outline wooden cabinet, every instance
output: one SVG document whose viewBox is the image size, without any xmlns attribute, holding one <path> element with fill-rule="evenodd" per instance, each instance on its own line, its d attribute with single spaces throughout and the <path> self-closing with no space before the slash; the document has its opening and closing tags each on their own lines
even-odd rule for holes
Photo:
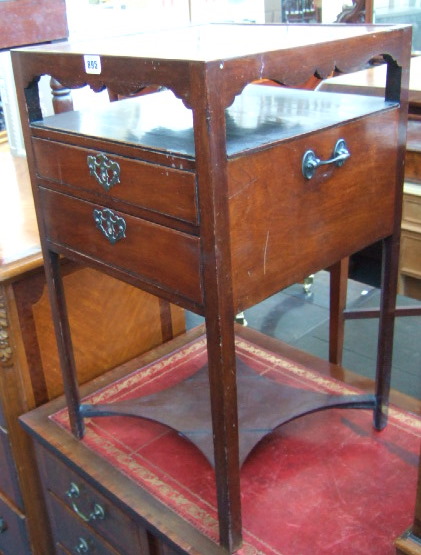
<svg viewBox="0 0 421 555">
<path fill-rule="evenodd" d="M 0 552 L 5 555 L 45 555 L 52 550 L 48 522 L 37 477 L 32 446 L 17 419 L 21 414 L 61 394 L 63 387 L 45 279 L 26 160 L 22 158 L 14 159 L 6 153 L 2 153 L 1 165 L 5 178 L 4 195 L 1 199 L 2 213 L 0 249 L 0 527 Z M 156 298 L 128 285 L 92 270 L 63 261 L 62 266 L 80 381 L 84 382 L 158 344 L 184 330 L 183 310 L 163 304 Z M 128 331 L 131 339 L 124 343 L 117 338 Z"/>
<path fill-rule="evenodd" d="M 322 26 L 206 25 L 166 31 L 159 37 L 156 32 L 89 45 L 55 45 L 12 53 L 32 179 L 72 431 L 76 439 L 84 438 L 86 418 L 123 414 L 151 418 L 168 424 L 191 439 L 215 465 L 220 544 L 214 548 L 235 551 L 242 543 L 240 464 L 263 434 L 292 416 L 284 413 L 280 393 L 266 380 L 259 381 L 257 392 L 271 395 L 271 403 L 249 405 L 246 394 L 247 376 L 238 371 L 235 358 L 234 315 L 313 272 L 326 267 L 376 241 L 383 240 L 385 247 L 381 326 L 375 395 L 334 398 L 335 406 L 373 409 L 376 429 L 386 426 L 389 387 L 402 189 L 410 44 L 408 27 Z M 158 396 L 152 408 L 138 400 L 118 406 L 81 403 L 59 261 L 61 256 L 80 262 L 206 317 L 208 373 L 197 393 L 190 380 L 182 380 L 175 389 Z M 300 85 L 314 74 L 327 75 L 335 68 L 349 72 L 377 54 L 386 54 L 388 73 L 384 98 L 351 96 L 252 84 L 256 79 L 269 78 L 287 85 Z M 131 96 L 147 84 L 170 89 L 146 96 L 131 98 L 83 113 L 72 112 L 44 118 L 39 107 L 37 77 L 48 72 L 67 88 L 87 83 L 96 91 L 108 86 L 116 95 Z M 308 406 L 293 409 L 294 417 L 314 410 Z M 332 399 L 324 399 L 317 409 L 330 407 Z"/>
<path fill-rule="evenodd" d="M 56 543 L 66 548 L 71 552 L 75 550 L 75 544 L 84 542 L 100 553 L 118 553 L 122 555 L 127 555 L 131 553 L 149 553 L 147 532 L 112 502 L 93 487 L 83 478 L 55 457 L 41 449 L 42 454 L 40 467 Z"/>
</svg>

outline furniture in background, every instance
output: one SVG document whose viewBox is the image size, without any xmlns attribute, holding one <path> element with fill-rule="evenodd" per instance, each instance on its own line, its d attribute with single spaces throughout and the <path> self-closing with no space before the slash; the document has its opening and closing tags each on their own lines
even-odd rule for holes
<svg viewBox="0 0 421 555">
<path fill-rule="evenodd" d="M 405 159 L 405 176 L 401 233 L 401 245 L 398 286 L 398 293 L 421 300 L 421 145 L 421 84 L 420 80 L 421 64 L 421 56 L 415 56 L 410 60 L 409 111 Z M 332 362 L 340 363 L 342 355 L 344 319 L 374 317 L 379 315 L 379 310 L 360 310 L 356 311 L 346 310 L 346 283 L 349 260 L 343 260 L 342 266 L 332 278 L 332 292 L 331 309 L 336 313 L 335 322 L 331 328 L 330 339 L 330 358 Z M 318 90 L 351 94 L 380 95 L 384 94 L 384 81 L 386 73 L 385 65 L 370 68 L 352 74 L 333 77 L 324 81 L 318 86 Z M 396 316 L 415 316 L 421 313 L 419 305 L 396 307 Z"/>
<path fill-rule="evenodd" d="M 372 1 L 367 2 L 366 0 L 353 0 L 351 6 L 345 6 L 342 11 L 338 16 L 336 21 L 339 23 L 355 23 L 372 22 Z"/>
<path fill-rule="evenodd" d="M 156 32 L 91 45 L 89 54 L 81 45 L 56 45 L 12 52 L 22 118 L 27 118 L 25 137 L 42 238 L 47 279 L 55 322 L 72 433 L 82 439 L 85 419 L 114 414 L 127 414 L 148 418 L 150 407 L 140 399 L 123 406 L 81 404 L 61 276 L 60 255 L 88 265 L 206 317 L 209 389 L 196 409 L 190 381 L 182 381 L 176 395 L 158 403 L 158 421 L 168 422 L 198 446 L 215 466 L 220 548 L 233 552 L 242 544 L 240 465 L 255 444 L 269 431 L 295 416 L 333 406 L 373 409 L 376 429 L 386 425 L 389 387 L 397 266 L 406 117 L 405 92 L 408 86 L 409 28 L 404 26 L 392 29 L 366 26 L 305 26 L 214 25 L 170 30 L 159 41 Z M 247 377 L 236 367 L 234 315 L 317 270 L 327 267 L 380 238 L 386 244 L 376 394 L 333 396 L 282 412 L 283 402 L 249 404 L 246 393 L 237 398 L 237 389 L 247 393 Z M 364 98 L 247 84 L 264 77 L 288 85 L 299 85 L 315 73 L 328 76 L 334 68 L 350 70 L 379 54 L 387 54 L 388 74 L 385 98 Z M 126 97 L 147 85 L 164 85 L 169 91 L 116 102 L 87 115 L 69 113 L 43 118 L 38 101 L 37 76 L 48 72 L 67 88 L 87 83 L 95 90 L 106 88 Z M 279 395 L 265 378 L 257 384 L 257 391 Z M 143 524 L 156 532 L 157 521 L 148 522 Z M 367 172 L 377 175 L 366 187 Z M 54 446 L 46 443 L 45 447 L 60 456 Z"/>
<path fill-rule="evenodd" d="M 59 40 L 67 38 L 68 34 L 66 11 L 66 5 L 64 0 L 7 0 L 0 3 L 0 19 L 2 22 L 2 30 L 0 38 L 0 49 L 8 49 L 15 47 Z"/>
<path fill-rule="evenodd" d="M 65 0 L 7 0 L 0 2 L 1 35 L 0 40 L 0 75 L 1 89 L 7 136 L 12 152 L 19 155 L 24 155 L 23 139 L 17 110 L 13 77 L 8 51 L 12 48 L 21 46 L 66 40 L 68 36 L 66 5 Z M 66 90 L 59 91 L 59 85 L 55 84 L 54 95 L 60 94 L 62 98 L 66 96 Z"/>
<path fill-rule="evenodd" d="M 26 510 L 36 499 L 39 489 L 37 479 L 32 488 L 24 473 L 32 474 L 34 460 L 28 442 L 17 423 L 17 416 L 32 405 L 30 394 L 27 400 L 20 373 L 17 365 L 15 352 L 19 337 L 15 338 L 11 330 L 11 320 L 17 321 L 13 289 L 10 285 L 19 274 L 29 275 L 42 263 L 28 174 L 25 159 L 16 159 L 15 164 L 7 152 L 0 152 L 3 184 L 1 229 L 0 338 L 0 391 L 1 395 L 0 408 L 0 550 L 5 553 L 30 553 L 31 545 L 38 546 L 38 553 L 46 553 L 46 548 L 49 544 L 48 537 L 42 530 L 46 521 L 43 506 L 33 511 L 33 519 L 28 520 Z M 9 0 L 0 4 L 0 18 L 2 25 L 0 40 L 0 50 L 8 50 L 13 47 L 65 39 L 68 35 L 65 1 L 59 0 Z M 11 133 L 20 135 L 18 121 L 9 121 Z M 22 460 L 24 472 L 19 470 Z M 7 130 L 3 140 L 7 141 Z"/>
<path fill-rule="evenodd" d="M 412 526 L 396 540 L 396 555 L 419 555 L 421 552 L 421 455 L 420 457 L 419 465 L 418 482 L 414 518 Z"/>
<path fill-rule="evenodd" d="M 313 0 L 283 0 L 281 4 L 282 8 L 282 22 L 291 24 L 300 23 L 317 23 L 317 11 Z"/>
<path fill-rule="evenodd" d="M 129 464 L 126 473 L 118 471 L 107 457 L 92 450 L 50 419 L 56 411 L 65 407 L 65 398 L 59 398 L 27 414 L 23 420 L 25 428 L 30 427 L 36 450 L 39 470 L 49 513 L 55 548 L 51 553 L 99 553 L 109 555 L 172 555 L 190 552 L 208 554 L 224 553 L 215 542 L 205 536 L 191 523 L 176 514 L 132 479 L 132 473 L 148 474 L 142 463 L 142 452 L 138 464 Z M 150 362 L 156 357 L 161 359 L 184 343 L 185 338 L 176 339 L 121 367 L 82 387 L 81 392 L 82 396 L 111 384 L 126 374 Z M 132 432 L 134 451 L 144 438 L 142 430 L 138 433 L 134 427 Z M 151 483 L 162 489 L 166 487 L 165 481 L 154 478 L 154 468 L 149 471 Z M 204 329 L 196 329 L 186 333 L 192 342 Z M 173 445 L 169 452 L 177 465 L 178 454 Z M 48 448 L 42 447 L 45 441 Z"/>
<path fill-rule="evenodd" d="M 212 554 L 225 552 L 214 542 L 216 523 L 213 491 L 209 486 L 213 471 L 197 450 L 168 429 L 160 427 L 155 423 L 123 418 L 115 426 L 96 420 L 88 425 L 88 433 L 83 441 L 74 438 L 65 425 L 65 398 L 59 398 L 23 416 L 21 422 L 34 438 L 45 495 L 50 511 L 57 553 L 74 552 L 78 546 L 91 546 L 89 552 L 125 555 L 164 553 L 189 553 Z M 257 448 L 257 452 L 251 455 L 241 479 L 250 486 L 242 491 L 247 503 L 247 534 L 243 551 L 250 553 L 256 552 L 309 553 L 314 545 L 321 546 L 320 537 L 315 538 L 320 532 L 315 521 L 305 535 L 309 543 L 308 550 L 294 550 L 295 543 L 285 550 L 267 541 L 272 534 L 276 537 L 285 536 L 294 541 L 292 522 L 298 527 L 295 514 L 291 514 L 287 524 L 280 516 L 278 509 L 286 504 L 281 491 L 291 492 L 293 485 L 301 482 L 298 476 L 324 473 L 326 451 L 315 438 L 292 432 L 289 428 Z M 81 388 L 82 397 L 98 390 L 103 394 L 109 385 L 115 397 L 121 376 L 146 366 L 146 374 L 159 381 L 152 360 L 157 357 L 161 366 L 168 352 L 172 358 L 176 352 L 179 366 L 186 364 L 196 342 L 203 341 L 203 327 L 188 332 L 190 355 L 181 355 L 177 349 L 185 340 L 180 338 L 132 362 L 125 369 L 102 376 L 99 383 L 91 382 Z M 251 360 L 256 347 L 276 358 L 278 342 L 251 329 L 237 326 L 237 338 L 253 347 L 249 352 Z M 283 345 L 280 352 L 290 360 L 318 369 L 318 379 L 326 383 L 331 380 L 332 365 L 291 348 L 287 353 Z M 378 529 L 370 534 L 366 519 L 362 524 L 362 533 L 367 542 L 359 540 L 359 545 L 366 545 L 369 551 L 379 550 L 378 537 L 386 527 L 382 518 Z M 374 383 L 369 380 L 345 371 L 336 386 L 348 388 L 348 384 L 370 392 Z M 284 463 L 281 454 L 292 434 L 298 450 L 296 464 Z M 357 468 L 365 458 L 359 451 L 358 441 L 349 440 L 345 448 L 347 462 L 352 452 Z M 364 429 L 364 451 L 372 441 L 379 448 L 379 435 Z M 293 492 L 295 506 L 301 502 L 307 515 L 309 502 L 303 491 Z M 332 519 L 325 528 L 326 545 L 331 545 L 332 522 L 338 517 L 331 505 Z M 390 480 L 386 478 L 383 465 L 383 478 L 389 485 L 378 484 L 378 491 L 390 495 Z M 357 417 L 348 411 L 343 415 L 344 429 Z M 371 515 L 382 504 L 370 499 Z M 317 486 L 311 481 L 302 485 L 306 492 Z M 407 485 L 400 498 L 412 499 Z M 316 496 L 322 512 L 327 499 Z M 268 497 L 270 501 L 271 525 L 267 524 Z M 358 477 L 350 488 L 358 488 L 362 479 Z M 367 499 L 359 499 L 357 506 L 367 506 Z M 380 437 L 382 445 L 391 445 L 390 440 Z M 272 470 L 269 477 L 264 471 L 268 464 Z M 421 415 L 421 400 L 415 408 Z M 361 415 L 361 422 L 368 421 L 367 415 Z M 286 514 L 300 512 L 286 508 Z M 356 543 L 350 538 L 351 550 Z M 334 478 L 337 485 L 340 474 Z M 328 475 L 327 486 L 332 482 Z"/>
<path fill-rule="evenodd" d="M 18 417 L 25 412 L 61 394 L 63 388 L 51 314 L 46 290 L 43 263 L 26 159 L 13 157 L 7 152 L 0 152 L 3 185 L 0 194 L 2 213 L 0 224 L 0 508 L 0 552 L 5 555 L 44 555 L 52 552 L 51 536 L 37 476 L 32 444 L 18 422 Z M 86 382 L 111 367 L 126 361 L 184 330 L 184 316 L 181 310 L 161 302 L 157 298 L 91 269 L 63 261 L 64 281 L 68 303 L 80 380 Z"/>
</svg>

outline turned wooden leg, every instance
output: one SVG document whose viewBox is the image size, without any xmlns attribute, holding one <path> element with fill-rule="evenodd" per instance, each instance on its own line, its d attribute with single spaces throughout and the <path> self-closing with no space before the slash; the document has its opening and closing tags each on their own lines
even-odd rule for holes
<svg viewBox="0 0 421 555">
<path fill-rule="evenodd" d="M 55 114 L 71 111 L 73 110 L 73 102 L 71 94 L 71 90 L 62 86 L 55 78 L 51 78 L 50 83 L 51 90 L 53 99 L 52 100 L 53 108 Z"/>
</svg>

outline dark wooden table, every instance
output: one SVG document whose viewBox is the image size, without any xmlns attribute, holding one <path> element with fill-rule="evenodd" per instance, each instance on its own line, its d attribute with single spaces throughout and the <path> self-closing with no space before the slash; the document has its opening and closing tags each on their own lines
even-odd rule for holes
<svg viewBox="0 0 421 555">
<path fill-rule="evenodd" d="M 410 47 L 409 27 L 309 26 L 208 25 L 108 40 L 103 43 L 54 45 L 12 53 L 39 221 L 73 435 L 83 437 L 85 417 L 113 413 L 145 414 L 141 399 L 130 408 L 81 405 L 58 261 L 60 255 L 83 262 L 206 317 L 209 368 L 209 411 L 199 423 L 199 430 L 206 429 L 207 445 L 202 449 L 212 456 L 215 466 L 221 546 L 232 552 L 241 545 L 240 461 L 244 458 L 242 437 L 248 432 L 250 408 L 237 400 L 237 377 L 234 348 L 234 315 L 286 286 L 381 239 L 385 246 L 382 306 L 376 391 L 373 395 L 328 399 L 318 409 L 334 405 L 374 409 L 374 425 L 380 430 L 386 423 L 389 390 L 402 186 Z M 122 97 L 134 94 L 146 85 L 166 86 L 170 91 L 117 102 L 104 110 L 43 118 L 38 101 L 37 76 L 48 73 L 65 86 L 76 87 L 88 83 L 95 91 L 106 87 Z M 385 98 L 363 98 L 247 84 L 265 77 L 289 86 L 302 84 L 314 74 L 324 77 L 335 69 L 352 72 L 378 54 L 387 54 L 388 72 Z M 264 407 L 267 432 L 288 418 L 276 402 Z M 176 429 L 185 434 L 195 417 L 191 399 L 182 400 L 186 421 Z M 263 405 L 253 407 L 258 418 Z M 305 406 L 302 413 L 317 409 Z"/>
</svg>

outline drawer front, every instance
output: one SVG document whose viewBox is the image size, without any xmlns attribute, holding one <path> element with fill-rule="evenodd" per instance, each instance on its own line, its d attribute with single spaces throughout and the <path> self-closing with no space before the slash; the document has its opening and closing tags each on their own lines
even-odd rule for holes
<svg viewBox="0 0 421 555">
<path fill-rule="evenodd" d="M 418 189 L 420 189 L 419 194 L 404 194 L 403 201 L 403 222 L 409 223 L 417 225 L 421 227 L 421 184 Z"/>
<path fill-rule="evenodd" d="M 0 428 L 0 494 L 4 495 L 16 505 L 21 508 L 22 504 L 21 502 L 20 491 L 14 463 L 10 445 L 8 435 L 4 430 Z"/>
<path fill-rule="evenodd" d="M 24 516 L 16 512 L 0 497 L 0 553 L 7 555 L 29 555 L 30 551 L 28 537 L 26 527 L 26 521 Z"/>
<path fill-rule="evenodd" d="M 415 151 L 407 150 L 405 156 L 405 180 L 421 183 L 421 151 Z"/>
<path fill-rule="evenodd" d="M 124 271 L 129 271 L 131 275 L 135 274 L 146 281 L 196 302 L 201 302 L 199 267 L 199 242 L 198 238 L 142 219 L 109 210 L 101 206 L 42 188 L 40 190 L 46 236 L 54 243 L 65 246 L 77 252 Z M 113 228 L 114 232 L 113 237 L 106 237 L 112 226 L 110 220 L 114 221 Z"/>
<path fill-rule="evenodd" d="M 285 142 L 273 148 L 262 151 L 254 155 L 230 160 L 229 167 L 231 244 L 236 309 L 246 308 L 315 271 L 325 268 L 340 259 L 392 233 L 395 215 L 397 160 L 397 111 L 392 109 L 347 124 Z M 351 156 L 339 167 L 333 163 L 323 164 L 316 168 L 311 179 L 304 176 L 302 166 L 305 153 L 312 149 L 318 159 L 325 161 L 333 158 L 334 147 L 340 139 L 344 139 Z M 279 279 L 280 268 L 285 279 L 281 283 Z"/>
<path fill-rule="evenodd" d="M 55 539 L 69 548 L 69 542 L 63 540 L 62 519 L 56 517 L 59 509 L 62 513 L 66 506 L 66 527 L 68 522 L 75 529 L 84 530 L 85 534 L 98 534 L 122 555 L 128 555 L 132 553 L 148 554 L 148 543 L 147 532 L 108 500 L 76 473 L 71 470 L 62 462 L 45 453 L 42 467 L 44 487 L 47 491 L 48 502 L 53 518 L 56 522 L 55 529 Z M 73 533 L 70 538 L 74 542 L 76 537 Z"/>
<path fill-rule="evenodd" d="M 405 159 L 405 179 L 409 181 L 421 183 L 421 124 L 419 120 L 415 120 L 409 119 L 407 127 L 407 145 Z"/>
<path fill-rule="evenodd" d="M 400 265 L 400 272 L 406 275 L 419 279 L 421 279 L 421 233 L 416 233 L 403 230 L 401 238 Z"/>
<path fill-rule="evenodd" d="M 38 173 L 41 177 L 83 190 L 104 194 L 109 198 L 113 198 L 182 220 L 195 224 L 197 223 L 197 211 L 195 173 L 183 171 L 110 154 L 41 139 L 33 139 L 33 143 Z"/>
<path fill-rule="evenodd" d="M 122 555 L 118 552 L 107 542 L 87 526 L 78 521 L 67 508 L 51 496 L 48 496 L 47 501 L 54 542 L 62 551 L 77 555 L 81 554 L 112 555 Z"/>
<path fill-rule="evenodd" d="M 71 555 L 71 553 L 61 545 L 60 544 L 56 544 L 55 547 L 55 551 L 56 555 Z"/>
</svg>

